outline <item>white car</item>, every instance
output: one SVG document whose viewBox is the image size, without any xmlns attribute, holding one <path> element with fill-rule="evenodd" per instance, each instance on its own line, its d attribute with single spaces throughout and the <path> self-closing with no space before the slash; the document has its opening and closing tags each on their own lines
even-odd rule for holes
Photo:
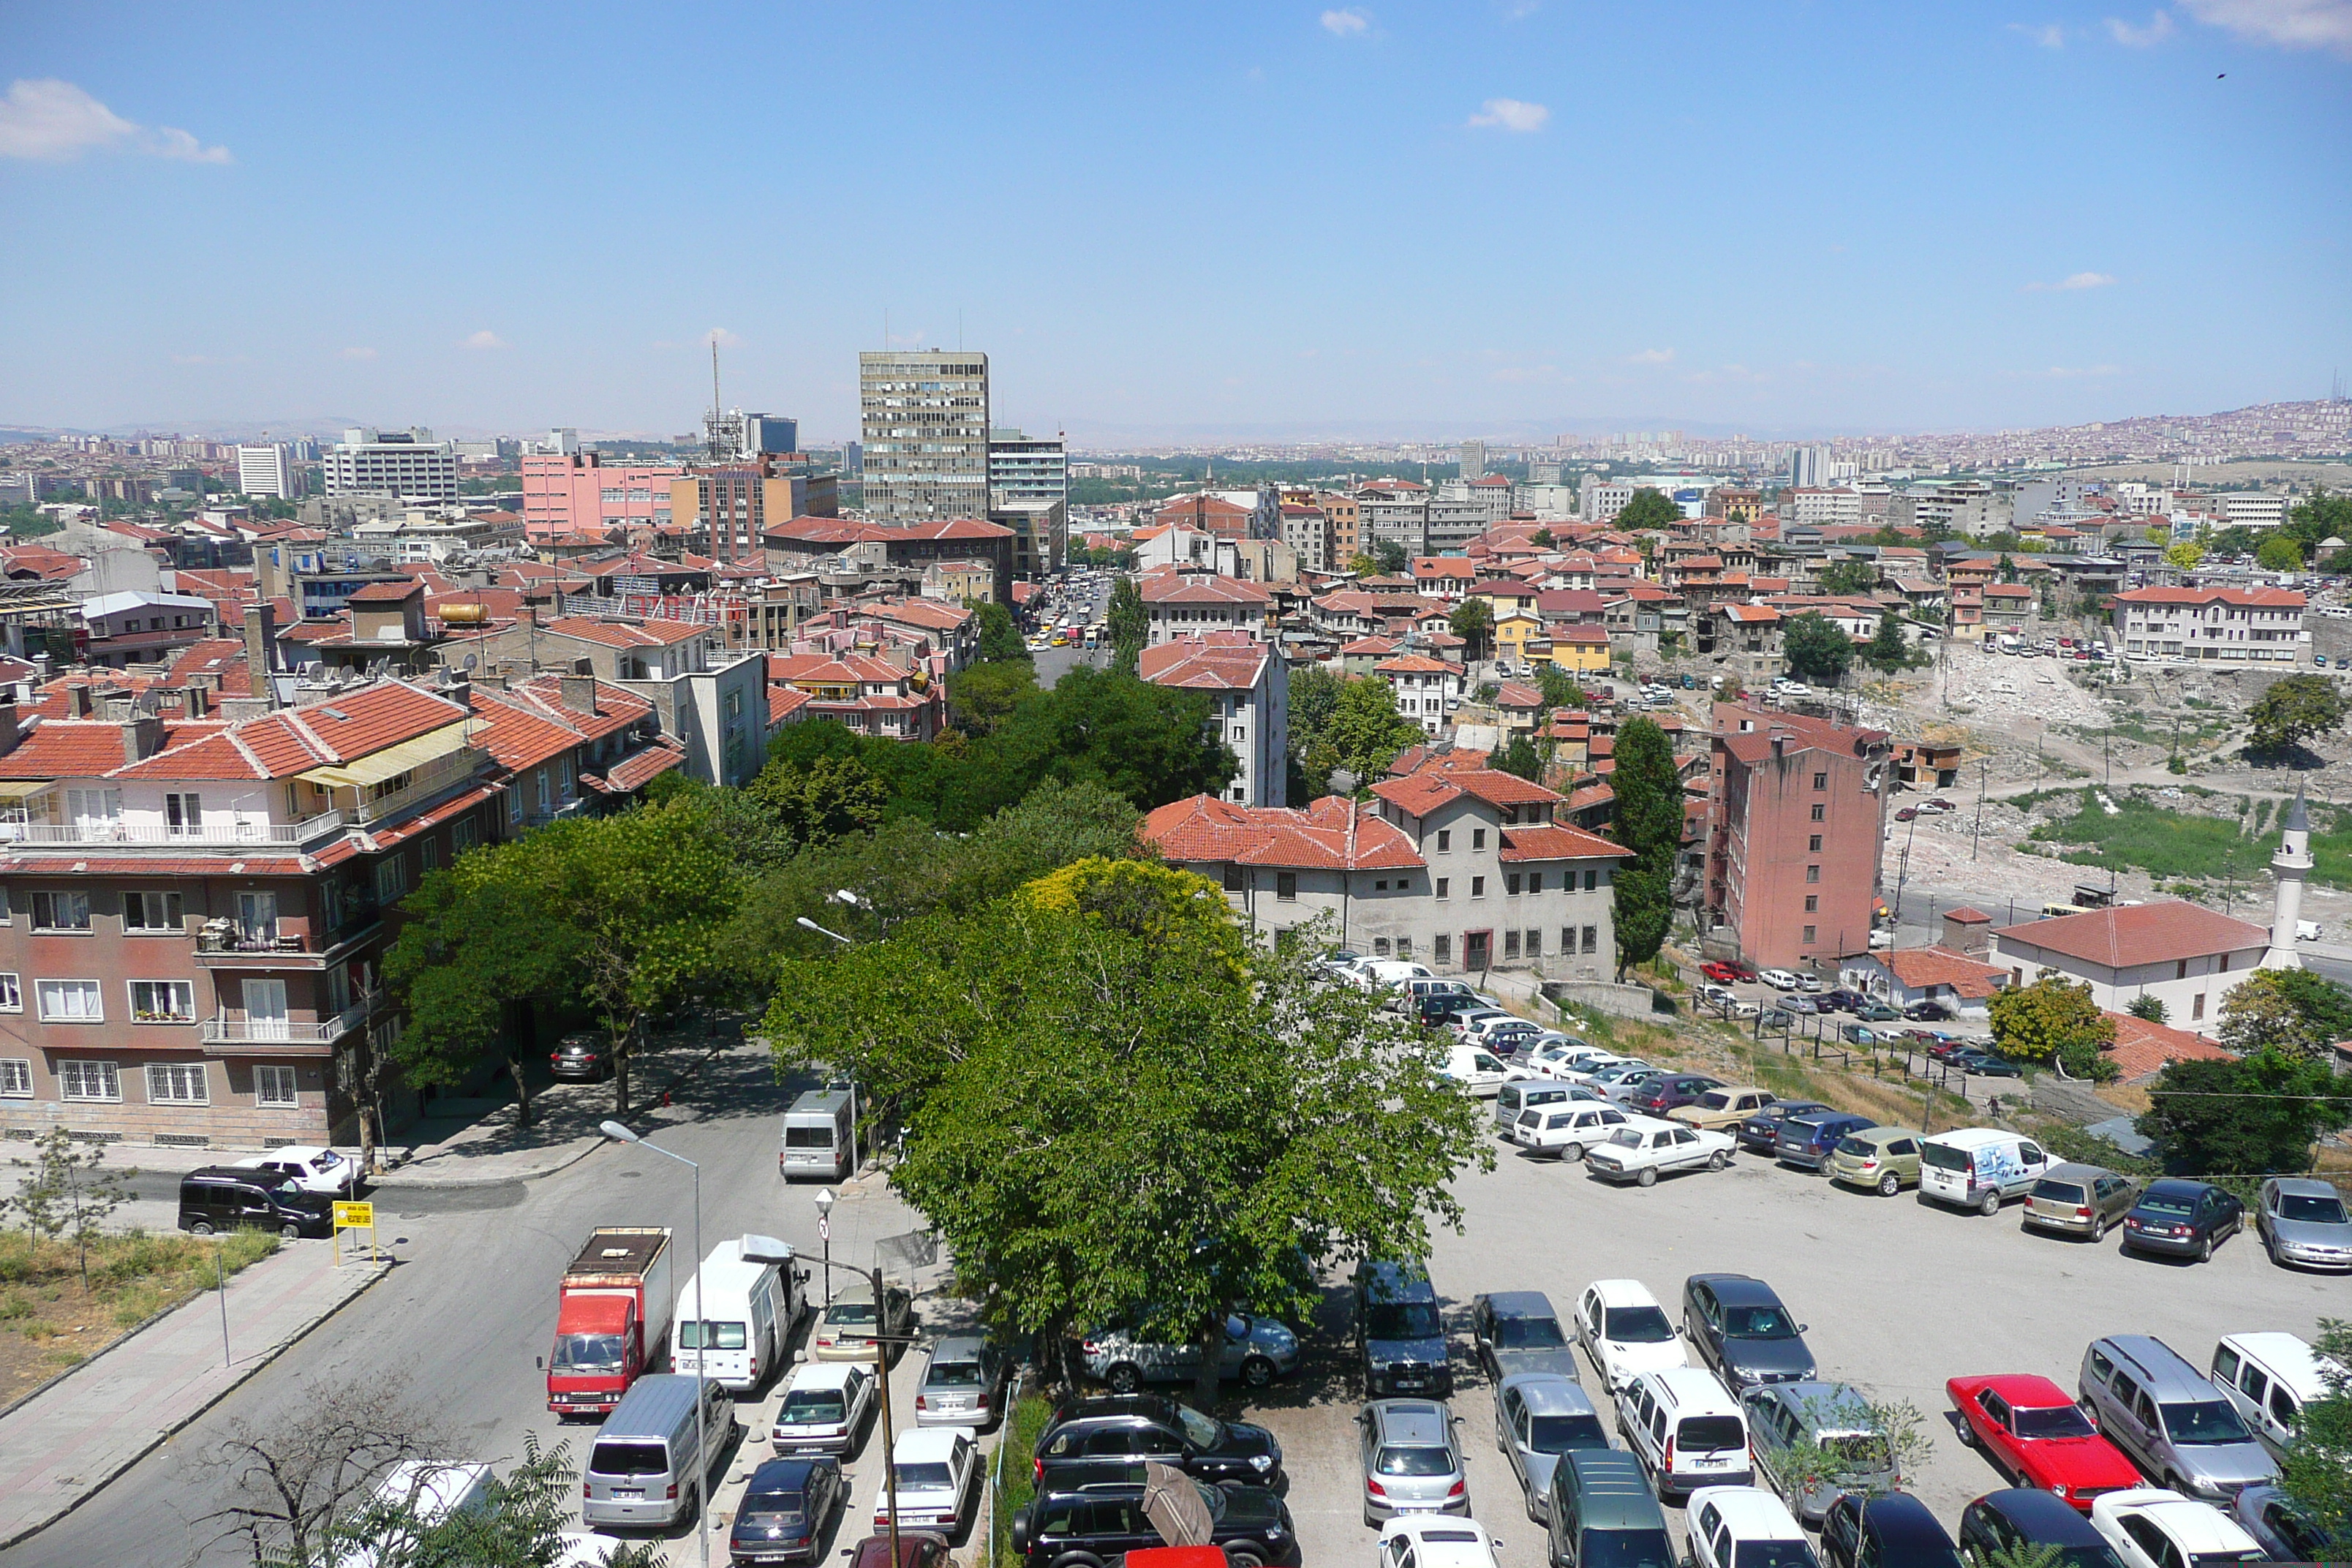
<svg viewBox="0 0 2352 1568">
<path fill-rule="evenodd" d="M 1584 1043 L 1570 1037 L 1548 1032 L 1537 1039 L 1523 1056 L 1519 1065 L 1532 1076 L 1544 1079 L 1562 1079 L 1570 1063 L 1578 1054 L 1588 1049 Z"/>
<path fill-rule="evenodd" d="M 1628 1124 L 1588 1152 L 1585 1163 L 1592 1173 L 1612 1183 L 1635 1182 L 1645 1188 L 1655 1184 L 1661 1173 L 1704 1169 L 1721 1170 L 1729 1164 L 1738 1146 L 1730 1135 L 1692 1128 L 1684 1124 L 1641 1116 L 1629 1119 Z"/>
<path fill-rule="evenodd" d="M 1778 968 L 1768 968 L 1760 971 L 1759 976 L 1760 982 L 1777 991 L 1795 991 L 1801 984 L 1801 978 L 1796 973 Z"/>
<path fill-rule="evenodd" d="M 1768 1489 L 1751 1486 L 1704 1487 L 1689 1494 L 1685 1513 L 1692 1568 L 1748 1568 L 1754 1563 L 1770 1563 L 1775 1568 L 1802 1568 L 1818 1563 L 1801 1527 L 1780 1498 Z"/>
<path fill-rule="evenodd" d="M 1454 1080 L 1478 1098 L 1490 1098 L 1499 1093 L 1502 1084 L 1523 1075 L 1482 1047 L 1468 1044 L 1457 1044 L 1447 1047 L 1444 1059 L 1434 1068 L 1438 1075 Z"/>
<path fill-rule="evenodd" d="M 2104 1493 L 2094 1499 L 2089 1521 L 2129 1568 L 2175 1568 L 2263 1559 L 2266 1554 L 2251 1535 L 2218 1509 L 2169 1489 L 2149 1488 Z"/>
<path fill-rule="evenodd" d="M 1514 1019 L 1517 1016 L 1498 1007 L 1482 1006 L 1456 1011 L 1448 1020 L 1448 1026 L 1455 1035 L 1466 1040 L 1474 1038 L 1487 1026 Z"/>
<path fill-rule="evenodd" d="M 877 1401 L 875 1369 L 863 1363 L 803 1363 L 793 1371 L 771 1431 L 771 1447 L 776 1457 L 827 1453 L 847 1459 Z"/>
<path fill-rule="evenodd" d="M 968 1427 L 930 1427 L 899 1431 L 893 1448 L 892 1468 L 896 1479 L 898 1528 L 936 1529 L 952 1539 L 971 1518 L 982 1468 L 974 1431 Z M 880 1532 L 890 1529 L 887 1486 L 879 1488 L 873 1528 Z"/>
<path fill-rule="evenodd" d="M 324 1147 L 289 1146 L 234 1162 L 235 1167 L 272 1171 L 292 1178 L 301 1191 L 347 1197 L 356 1191 L 359 1181 L 358 1163 Z"/>
<path fill-rule="evenodd" d="M 1737 994 L 1727 986 L 1712 983 L 1705 983 L 1696 987 L 1694 993 L 1695 998 L 1701 1004 L 1711 1006 L 1727 1006 L 1737 1003 Z"/>
<path fill-rule="evenodd" d="M 1541 1033 L 1540 1026 L 1517 1015 L 1497 1009 L 1491 1014 L 1482 1009 L 1462 1026 L 1461 1033 L 1465 1042 L 1485 1044 L 1498 1032 L 1516 1032 L 1517 1026 L 1524 1026 Z"/>
<path fill-rule="evenodd" d="M 1808 972 L 1798 973 L 1796 990 L 1805 994 L 1818 994 L 1826 990 L 1826 984 L 1821 975 Z"/>
<path fill-rule="evenodd" d="M 1472 1520 L 1429 1514 L 1408 1514 L 1391 1519 L 1384 1526 L 1376 1550 L 1378 1568 L 1497 1568 L 1494 1546 L 1484 1527 Z"/>
<path fill-rule="evenodd" d="M 1638 1058 L 1629 1058 L 1599 1047 L 1587 1047 L 1583 1052 L 1572 1054 L 1558 1071 L 1558 1076 L 1569 1081 L 1588 1082 L 1602 1070 L 1622 1064 L 1630 1064 L 1636 1068 L 1648 1065 Z"/>
<path fill-rule="evenodd" d="M 1602 1379 L 1605 1390 L 1612 1394 L 1643 1373 L 1688 1365 L 1686 1344 L 1654 1295 L 1638 1280 L 1621 1279 L 1594 1281 L 1580 1296 L 1575 1313 L 1574 1336 Z"/>
<path fill-rule="evenodd" d="M 1589 1148 L 1606 1140 L 1629 1121 L 1626 1113 L 1613 1105 L 1589 1100 L 1570 1100 L 1555 1104 L 1533 1107 L 1523 1112 L 1508 1131 L 1513 1143 L 1536 1153 L 1550 1153 L 1572 1163 L 1582 1158 Z"/>
</svg>

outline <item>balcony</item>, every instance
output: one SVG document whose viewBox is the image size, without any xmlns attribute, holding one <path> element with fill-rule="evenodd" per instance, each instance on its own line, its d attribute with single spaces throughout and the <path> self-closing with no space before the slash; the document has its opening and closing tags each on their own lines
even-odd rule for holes
<svg viewBox="0 0 2352 1568">
<path fill-rule="evenodd" d="M 322 933 L 281 929 L 275 926 L 241 929 L 227 921 L 214 921 L 199 931 L 195 961 L 205 969 L 321 970 L 341 960 L 376 931 L 381 919 L 372 904 L 363 912 L 352 915 L 332 931 Z"/>
<path fill-rule="evenodd" d="M 396 790 L 374 799 L 362 799 L 354 810 L 341 814 L 350 825 L 364 827 L 383 823 L 405 813 L 415 806 L 476 777 L 487 754 L 470 747 L 416 767 L 408 776 L 410 782 Z"/>
<path fill-rule="evenodd" d="M 201 1021 L 201 1039 L 205 1046 L 329 1046 L 364 1024 L 370 1009 L 364 1003 L 323 1021 L 213 1017 Z"/>
<path fill-rule="evenodd" d="M 126 822 L 117 819 L 63 824 L 0 821 L 0 842 L 32 846 L 97 847 L 182 850 L 215 847 L 299 847 L 338 834 L 348 825 L 344 812 L 330 811 L 293 824 L 260 821 L 183 826 Z"/>
</svg>

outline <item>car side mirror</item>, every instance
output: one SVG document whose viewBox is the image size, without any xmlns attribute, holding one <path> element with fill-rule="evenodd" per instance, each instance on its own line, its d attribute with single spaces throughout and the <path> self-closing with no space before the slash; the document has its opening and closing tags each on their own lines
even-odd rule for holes
<svg viewBox="0 0 2352 1568">
<path fill-rule="evenodd" d="M 1801 1335 L 1810 1331 L 1810 1325 L 1800 1323 L 1797 1331 Z"/>
<path fill-rule="evenodd" d="M 536 1364 L 539 1370 L 545 1371 L 545 1358 L 542 1356 L 536 1358 Z"/>
</svg>

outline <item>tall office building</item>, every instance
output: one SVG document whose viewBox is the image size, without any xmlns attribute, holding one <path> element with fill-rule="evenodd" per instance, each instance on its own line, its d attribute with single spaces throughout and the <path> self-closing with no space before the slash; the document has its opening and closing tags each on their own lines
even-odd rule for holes
<svg viewBox="0 0 2352 1568">
<path fill-rule="evenodd" d="M 747 458 L 764 453 L 781 455 L 798 452 L 797 419 L 761 413 L 741 413 L 741 442 L 738 455 Z"/>
<path fill-rule="evenodd" d="M 1465 440 L 1459 444 L 1459 479 L 1465 481 L 1483 478 L 1486 473 L 1486 449 L 1484 442 L 1479 440 Z"/>
<path fill-rule="evenodd" d="M 985 353 L 931 350 L 860 353 L 861 426 L 865 514 L 879 522 L 985 518 L 989 500 L 989 386 Z"/>
<path fill-rule="evenodd" d="M 239 491 L 249 497 L 299 499 L 301 489 L 289 447 L 283 443 L 254 446 L 241 445 L 236 447 Z"/>
<path fill-rule="evenodd" d="M 1029 437 L 1020 429 L 991 430 L 988 442 L 989 521 L 1014 530 L 1014 569 L 1017 574 L 1029 576 L 1058 571 L 1066 560 L 1068 472 L 1065 442 L 1062 437 Z"/>
<path fill-rule="evenodd" d="M 1796 488 L 1814 488 L 1825 483 L 1832 448 L 1825 447 L 1798 447 L 1790 450 L 1790 484 Z"/>
<path fill-rule="evenodd" d="M 458 500 L 458 458 L 449 444 L 436 442 L 430 430 L 418 427 L 404 433 L 380 433 L 373 428 L 347 429 L 341 441 L 322 454 L 326 494 L 383 493 L 402 498 L 452 501 Z"/>
</svg>

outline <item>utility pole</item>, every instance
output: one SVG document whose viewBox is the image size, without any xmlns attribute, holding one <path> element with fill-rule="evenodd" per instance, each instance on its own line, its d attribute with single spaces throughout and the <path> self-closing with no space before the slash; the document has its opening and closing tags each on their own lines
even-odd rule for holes
<svg viewBox="0 0 2352 1568">
<path fill-rule="evenodd" d="M 1979 797 L 1972 828 L 1971 849 L 1971 860 L 1979 858 L 1979 847 L 1989 771 L 1989 758 L 1982 758 L 1980 763 Z"/>
</svg>

